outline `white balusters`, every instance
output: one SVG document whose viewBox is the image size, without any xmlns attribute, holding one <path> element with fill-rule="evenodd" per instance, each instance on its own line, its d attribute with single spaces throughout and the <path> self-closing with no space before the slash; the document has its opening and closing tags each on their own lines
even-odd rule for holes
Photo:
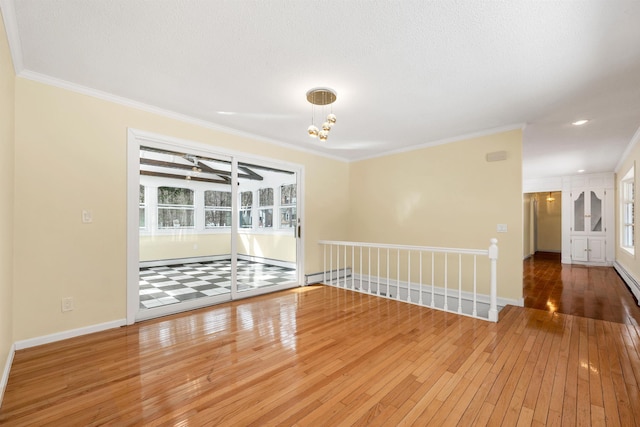
<svg viewBox="0 0 640 427">
<path fill-rule="evenodd" d="M 444 264 L 444 311 L 448 311 L 448 253 L 445 253 Z"/>
<path fill-rule="evenodd" d="M 408 289 L 406 302 L 411 302 L 411 251 L 408 251 L 407 254 L 408 259 L 407 272 L 407 287 Z"/>
<path fill-rule="evenodd" d="M 387 276 L 387 282 L 386 295 L 387 297 L 391 297 L 390 283 L 390 267 L 389 269 L 390 264 L 390 260 L 389 253 L 390 249 L 388 247 L 387 249 L 387 259 L 386 263 L 387 267 L 386 266 Z"/>
<path fill-rule="evenodd" d="M 497 292 L 497 261 L 498 253 L 497 240 L 492 238 L 490 247 L 484 250 L 474 249 L 460 249 L 347 242 L 323 241 L 323 268 L 322 279 L 324 283 L 338 287 L 375 295 L 441 310 L 450 311 L 463 315 L 498 321 Z M 423 266 L 423 258 L 426 254 L 431 253 L 431 282 L 426 284 L 424 268 L 428 268 L 428 262 Z M 396 271 L 392 273 L 391 256 L 395 250 Z M 490 288 L 490 295 L 478 294 L 478 286 L 482 289 Z M 457 263 L 457 293 L 452 274 L 456 274 L 454 263 Z M 478 267 L 483 271 L 490 271 L 488 277 L 483 274 L 478 277 Z M 418 257 L 417 264 L 413 257 L 414 252 Z M 430 298 L 424 296 L 424 292 L 430 292 Z M 449 286 L 449 275 L 452 279 L 452 287 Z M 341 281 L 340 274 L 345 275 Z M 402 262 L 406 255 L 406 263 Z M 372 255 L 372 249 L 377 251 Z M 386 255 L 380 252 L 386 250 Z M 413 267 L 419 271 L 412 271 Z M 386 273 L 386 282 L 383 277 Z M 391 281 L 392 276 L 396 283 Z M 367 253 L 363 253 L 366 247 Z"/>
<path fill-rule="evenodd" d="M 397 291 L 396 299 L 400 300 L 400 249 L 398 249 L 397 252 L 397 266 L 396 271 L 397 269 L 396 293 Z"/>
<path fill-rule="evenodd" d="M 356 289 L 355 286 L 355 273 L 353 270 L 355 263 L 355 247 L 353 246 L 351 246 L 351 252 L 352 258 L 351 256 L 352 275 L 352 289 Z"/>
<path fill-rule="evenodd" d="M 347 263 L 347 247 L 348 246 L 344 245 L 344 287 L 345 289 L 348 288 L 347 277 L 346 265 Z"/>
<path fill-rule="evenodd" d="M 423 253 L 419 251 L 419 278 L 420 276 L 419 283 L 419 294 L 418 303 L 419 305 L 423 305 L 423 295 L 422 268 L 422 257 Z"/>
<path fill-rule="evenodd" d="M 435 307 L 435 265 L 434 261 L 435 259 L 435 253 L 431 251 L 431 303 L 431 307 Z"/>
<path fill-rule="evenodd" d="M 458 309 L 457 313 L 462 313 L 462 255 L 458 253 Z"/>
<path fill-rule="evenodd" d="M 336 283 L 337 287 L 340 287 L 339 273 L 340 269 L 340 245 L 336 245 Z"/>
<path fill-rule="evenodd" d="M 371 247 L 369 247 L 368 250 L 368 291 L 371 292 Z"/>
<path fill-rule="evenodd" d="M 327 284 L 326 276 L 327 272 L 326 258 L 327 246 L 325 245 L 323 245 L 323 282 L 321 283 Z"/>
<path fill-rule="evenodd" d="M 473 258 L 474 261 L 473 266 L 474 264 L 473 271 L 473 304 L 472 315 L 473 317 L 477 317 L 477 255 L 474 255 Z"/>
<path fill-rule="evenodd" d="M 330 245 L 330 267 L 329 274 L 331 283 L 334 283 L 332 282 L 333 266 L 333 245 Z"/>
</svg>

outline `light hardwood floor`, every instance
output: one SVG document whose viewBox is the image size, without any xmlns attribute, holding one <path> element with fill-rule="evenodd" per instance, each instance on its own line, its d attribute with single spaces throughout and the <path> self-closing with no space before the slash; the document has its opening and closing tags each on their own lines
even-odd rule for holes
<svg viewBox="0 0 640 427">
<path fill-rule="evenodd" d="M 225 304 L 17 352 L 0 414 L 1 425 L 226 425 L 230 426 L 299 425 L 460 425 L 638 425 L 640 421 L 640 330 L 637 326 L 518 307 L 505 307 L 496 324 L 331 287 L 312 286 Z"/>
</svg>

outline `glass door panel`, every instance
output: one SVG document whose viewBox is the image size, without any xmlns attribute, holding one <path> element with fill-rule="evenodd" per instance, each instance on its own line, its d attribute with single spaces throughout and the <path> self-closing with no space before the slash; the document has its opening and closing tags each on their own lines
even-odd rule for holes
<svg viewBox="0 0 640 427">
<path fill-rule="evenodd" d="M 238 259 L 237 264 L 237 292 L 241 295 L 259 294 L 298 285 L 297 258 L 297 197 L 298 191 L 297 176 L 295 172 L 272 167 L 252 162 L 239 162 L 238 167 L 238 179 L 239 221 L 237 248 Z"/>
<path fill-rule="evenodd" d="M 299 266 L 302 256 L 299 233 L 300 224 L 300 185 L 298 180 L 303 170 L 295 167 L 281 169 L 277 163 L 240 160 L 234 155 L 220 155 L 196 144 L 182 143 L 130 130 L 128 153 L 129 176 L 128 191 L 127 319 L 128 323 L 260 294 L 298 286 L 302 279 Z"/>
<path fill-rule="evenodd" d="M 590 191 L 590 231 L 595 232 L 599 232 L 603 231 L 602 220 L 602 199 L 598 197 L 594 191 Z"/>
<path fill-rule="evenodd" d="M 585 194 L 582 190 L 574 201 L 574 231 L 580 232 L 585 230 Z"/>
<path fill-rule="evenodd" d="M 213 304 L 231 299 L 232 271 L 231 231 L 234 224 L 232 216 L 231 159 L 181 147 L 155 145 L 141 145 L 139 151 L 139 286 L 138 291 L 139 303 L 138 320 Z"/>
</svg>

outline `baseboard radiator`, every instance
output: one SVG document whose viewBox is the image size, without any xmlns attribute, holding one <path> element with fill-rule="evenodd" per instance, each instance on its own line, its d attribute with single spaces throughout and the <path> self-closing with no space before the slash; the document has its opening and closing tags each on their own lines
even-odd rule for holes
<svg viewBox="0 0 640 427">
<path fill-rule="evenodd" d="M 614 268 L 629 288 L 636 298 L 640 307 L 640 283 L 621 265 L 616 261 L 613 266 Z"/>
<path fill-rule="evenodd" d="M 350 278 L 352 275 L 352 270 L 349 266 L 348 268 L 343 268 L 339 270 L 325 271 L 315 273 L 307 274 L 305 276 L 305 284 L 308 285 L 322 283 L 326 280 L 333 281 L 346 278 Z"/>
</svg>

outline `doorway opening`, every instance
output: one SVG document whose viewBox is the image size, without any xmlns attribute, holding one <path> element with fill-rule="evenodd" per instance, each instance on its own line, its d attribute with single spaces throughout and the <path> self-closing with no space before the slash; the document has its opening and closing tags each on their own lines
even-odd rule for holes
<svg viewBox="0 0 640 427">
<path fill-rule="evenodd" d="M 545 254 L 553 258 L 556 257 L 560 260 L 560 255 L 562 251 L 562 191 L 552 191 L 548 192 L 528 193 L 524 194 L 525 207 L 524 236 L 524 259 L 536 254 L 541 255 Z"/>
</svg>

